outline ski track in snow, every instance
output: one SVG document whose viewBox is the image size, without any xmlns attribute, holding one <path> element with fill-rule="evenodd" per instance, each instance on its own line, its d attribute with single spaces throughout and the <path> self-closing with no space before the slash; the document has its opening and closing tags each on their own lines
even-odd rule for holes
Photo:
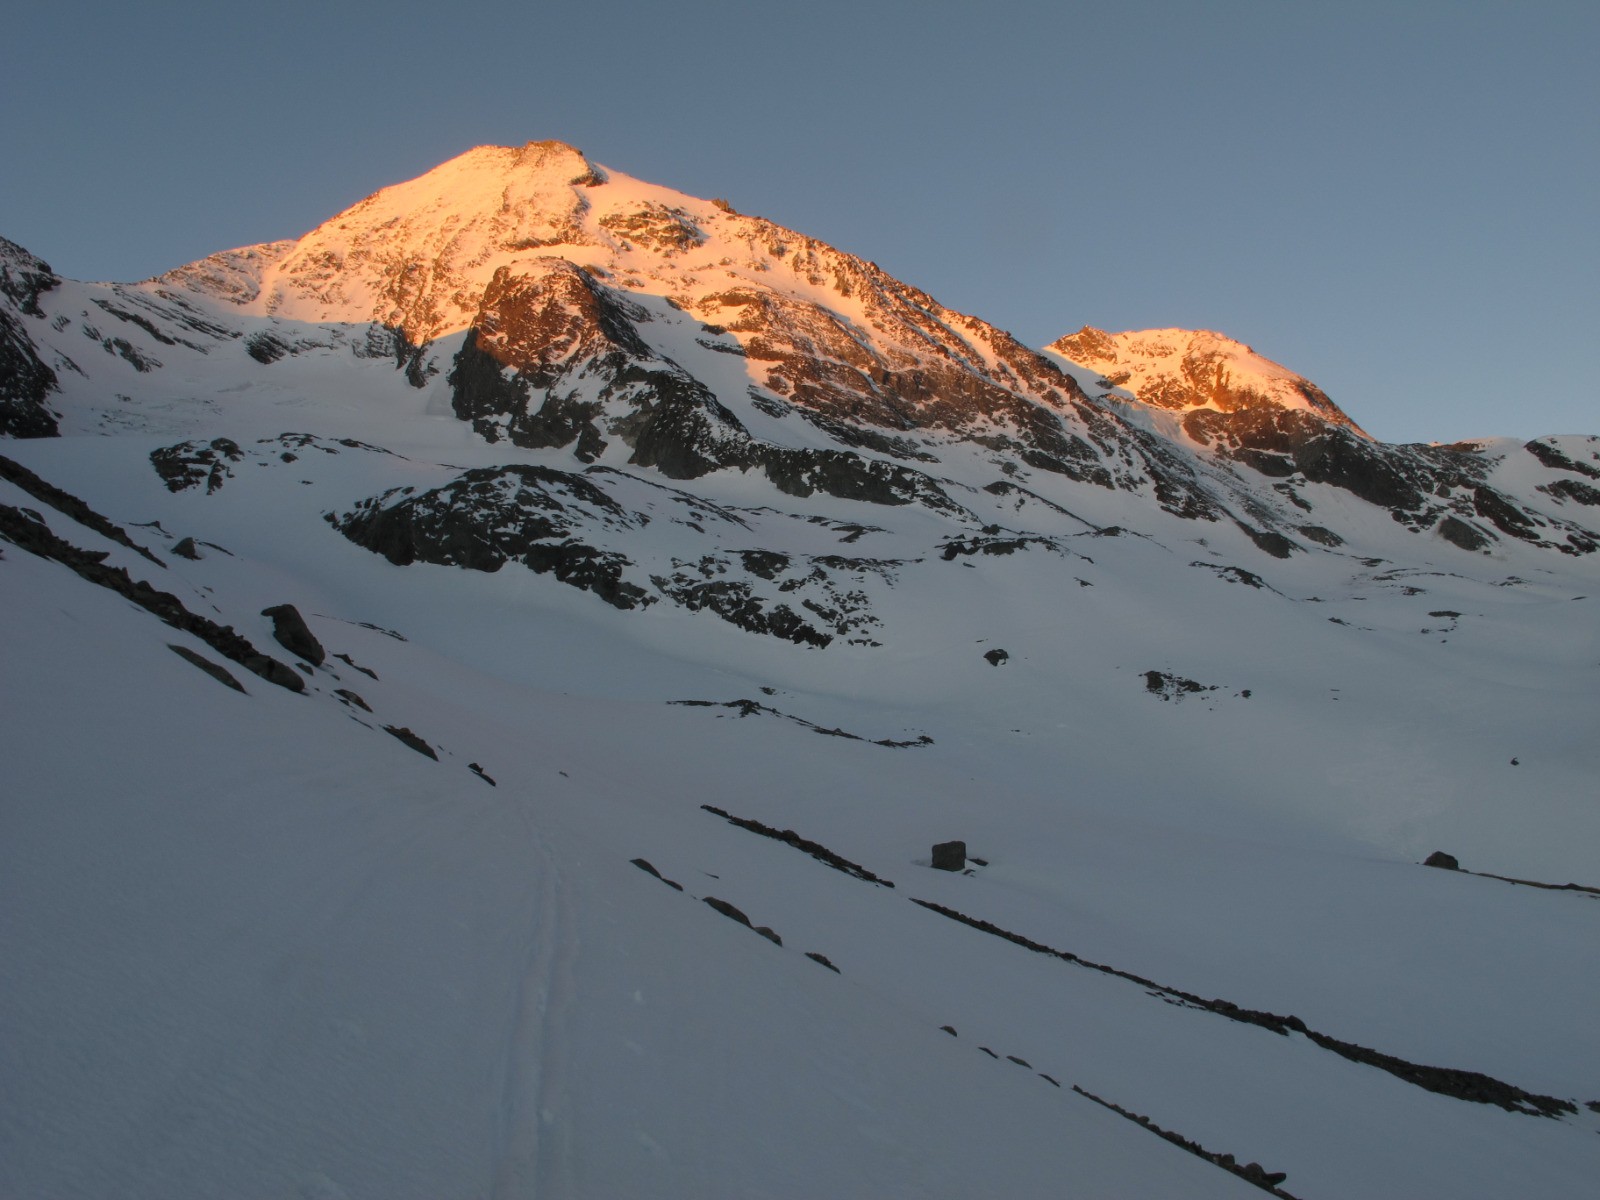
<svg viewBox="0 0 1600 1200">
<path fill-rule="evenodd" d="M 493 1190 L 494 1200 L 515 1200 L 520 1197 L 582 1194 L 573 1153 L 566 1036 L 567 1015 L 577 999 L 573 969 L 582 943 L 568 916 L 573 902 L 569 883 L 546 842 L 538 833 L 528 799 L 514 800 L 519 818 L 537 855 L 540 878 L 536 926 L 532 929 L 528 963 L 518 982 L 514 1022 L 505 1053 L 506 1086 L 500 1112 L 501 1132 Z"/>
</svg>

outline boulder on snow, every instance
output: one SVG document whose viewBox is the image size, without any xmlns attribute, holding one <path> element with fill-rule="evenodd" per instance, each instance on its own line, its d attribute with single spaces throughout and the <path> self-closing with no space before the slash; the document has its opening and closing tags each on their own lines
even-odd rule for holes
<svg viewBox="0 0 1600 1200">
<path fill-rule="evenodd" d="M 936 869 L 954 872 L 959 872 L 965 869 L 967 859 L 965 842 L 960 840 L 936 844 L 932 847 L 931 866 Z"/>
<path fill-rule="evenodd" d="M 293 605 L 282 604 L 262 610 L 261 615 L 271 617 L 274 624 L 273 637 L 285 649 L 315 666 L 321 666 L 326 659 L 326 651 L 312 633 L 301 615 Z"/>
<path fill-rule="evenodd" d="M 1459 862 L 1455 857 L 1442 851 L 1435 851 L 1425 860 L 1423 865 L 1433 867 L 1450 870 L 1459 870 Z"/>
</svg>

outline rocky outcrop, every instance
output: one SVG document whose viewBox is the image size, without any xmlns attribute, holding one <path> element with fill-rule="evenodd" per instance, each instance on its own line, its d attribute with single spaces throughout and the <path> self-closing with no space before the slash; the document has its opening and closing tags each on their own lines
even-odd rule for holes
<svg viewBox="0 0 1600 1200">
<path fill-rule="evenodd" d="M 263 678 L 290 691 L 303 692 L 305 687 L 299 673 L 262 653 L 230 627 L 189 611 L 175 595 L 157 590 L 146 581 L 134 579 L 125 568 L 105 566 L 105 553 L 88 551 L 55 535 L 44 522 L 28 511 L 0 503 L 0 537 L 31 553 L 63 564 L 85 580 L 119 594 L 148 611 L 174 629 L 190 633 L 224 656 Z"/>
<path fill-rule="evenodd" d="M 693 612 L 704 611 L 749 632 L 822 648 L 837 639 L 874 646 L 871 591 L 895 583 L 901 562 L 839 555 L 792 555 L 725 544 L 750 535 L 742 514 L 710 505 L 685 492 L 659 485 L 648 488 L 649 502 L 617 497 L 645 485 L 633 477 L 599 466 L 580 474 L 539 466 L 512 466 L 466 471 L 447 484 L 421 493 L 409 488 L 388 491 L 328 519 L 345 537 L 399 565 L 423 562 L 493 572 L 512 562 L 590 592 L 620 609 L 640 608 L 665 600 Z M 667 504 L 666 517 L 703 542 L 705 552 L 691 558 L 642 533 L 661 516 L 659 504 Z"/>
<path fill-rule="evenodd" d="M 225 437 L 217 437 L 208 442 L 188 441 L 150 451 L 149 456 L 152 466 L 170 491 L 179 492 L 204 485 L 207 495 L 216 492 L 233 475 L 229 465 L 243 460 L 244 453 L 237 443 Z"/>
<path fill-rule="evenodd" d="M 55 486 L 32 471 L 6 456 L 0 456 L 0 478 L 14 485 L 35 499 L 94 532 L 135 552 L 151 563 L 164 568 L 164 564 L 146 548 L 133 540 L 123 528 L 105 517 L 79 498 Z"/>
<path fill-rule="evenodd" d="M 414 751 L 437 762 L 438 755 L 434 748 L 424 739 L 407 727 L 388 725 L 384 725 L 382 729 Z"/>
<path fill-rule="evenodd" d="M 1148 996 L 1207 1012 L 1283 1036 L 1298 1034 L 1347 1060 L 1377 1068 L 1421 1089 L 1467 1102 L 1496 1106 L 1508 1112 L 1554 1119 L 1577 1111 L 1576 1104 L 1563 1098 L 1536 1093 L 1476 1071 L 1419 1064 L 1319 1032 L 1307 1026 L 1299 1017 L 1246 1008 L 1227 1000 L 1210 998 L 1158 983 L 1149 978 L 1043 944 L 1024 935 L 935 902 L 912 897 L 912 903 L 954 921 L 1039 954 L 1139 985 Z"/>
<path fill-rule="evenodd" d="M 59 417 L 48 405 L 48 398 L 59 386 L 55 371 L 43 362 L 21 319 L 0 305 L 0 436 L 19 438 L 55 437 L 59 435 Z"/>
<path fill-rule="evenodd" d="M 326 659 L 326 652 L 297 609 L 291 604 L 281 604 L 261 610 L 261 615 L 272 618 L 274 639 L 286 650 L 314 666 L 321 666 Z"/>
<path fill-rule="evenodd" d="M 451 484 L 419 494 L 408 488 L 387 492 L 330 521 L 345 537 L 401 566 L 420 561 L 494 572 L 511 560 L 594 594 L 624 610 L 654 601 L 645 589 L 623 577 L 630 564 L 624 555 L 602 550 L 581 539 L 599 530 L 636 527 L 648 519 L 627 510 L 583 476 L 535 466 L 478 469 L 467 472 Z"/>
<path fill-rule="evenodd" d="M 60 387 L 55 371 L 40 358 L 38 349 L 29 334 L 25 318 L 43 318 L 38 297 L 58 286 L 60 281 L 48 265 L 14 243 L 0 237 L 0 295 L 6 303 L 0 303 L 0 436 L 22 438 L 59 436 L 58 415 L 47 406 L 48 397 Z"/>
<path fill-rule="evenodd" d="M 781 947 L 783 941 L 770 927 L 754 925 L 745 913 L 730 903 L 719 898 L 707 896 L 703 898 L 703 902 L 721 914 L 751 929 Z"/>
</svg>

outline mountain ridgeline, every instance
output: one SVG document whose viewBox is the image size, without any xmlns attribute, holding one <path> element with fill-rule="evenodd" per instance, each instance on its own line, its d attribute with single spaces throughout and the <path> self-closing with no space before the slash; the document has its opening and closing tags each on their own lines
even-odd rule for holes
<svg viewBox="0 0 1600 1200">
<path fill-rule="evenodd" d="M 860 628 L 848 606 L 805 595 L 821 582 L 845 597 L 893 571 L 868 557 L 846 567 L 784 544 L 741 546 L 804 565 L 785 579 L 728 567 L 741 561 L 709 531 L 749 519 L 730 512 L 702 525 L 699 555 L 661 554 L 621 528 L 644 529 L 647 513 L 620 516 L 614 488 L 653 478 L 685 484 L 722 471 L 763 479 L 789 506 L 812 497 L 930 510 L 947 526 L 942 546 L 1060 546 L 1060 537 L 1128 525 L 1148 532 L 1173 519 L 1192 527 L 1191 538 L 1243 539 L 1242 555 L 1357 554 L 1369 508 L 1410 532 L 1418 556 L 1501 553 L 1509 543 L 1575 557 L 1600 547 L 1600 458 L 1594 438 L 1392 446 L 1371 439 L 1315 385 L 1217 333 L 1168 330 L 1110 334 L 1087 327 L 1037 352 L 859 259 L 771 222 L 614 174 L 558 141 L 478 148 L 412 181 L 384 189 L 298 239 L 227 251 L 136 285 L 70 285 L 22 248 L 0 242 L 0 431 L 14 438 L 171 425 L 171 393 L 200 371 L 243 384 L 312 356 L 345 355 L 352 369 L 391 362 L 390 395 L 425 392 L 429 412 L 449 412 L 485 444 L 556 453 L 538 468 L 477 469 L 425 492 L 395 489 L 326 516 L 337 530 L 395 562 L 430 561 L 491 570 L 512 559 L 629 608 L 664 598 L 816 646 Z M 703 501 L 659 486 L 685 512 Z"/>
</svg>

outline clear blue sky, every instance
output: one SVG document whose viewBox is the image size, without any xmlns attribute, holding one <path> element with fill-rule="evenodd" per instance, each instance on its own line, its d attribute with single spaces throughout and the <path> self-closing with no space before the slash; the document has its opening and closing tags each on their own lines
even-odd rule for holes
<svg viewBox="0 0 1600 1200">
<path fill-rule="evenodd" d="M 1111 330 L 1165 326 L 1220 329 L 1318 382 L 1366 428 L 1389 441 L 1600 431 L 1600 0 L 1320 3 L 1280 0 L 1037 2 L 572 2 L 56 3 L 16 6 L 0 40 L 0 231 L 75 278 L 140 278 L 229 246 L 296 236 L 381 186 L 412 177 L 476 144 L 561 138 L 615 169 L 766 216 L 856 253 L 1036 346 L 1087 323 Z"/>
</svg>

